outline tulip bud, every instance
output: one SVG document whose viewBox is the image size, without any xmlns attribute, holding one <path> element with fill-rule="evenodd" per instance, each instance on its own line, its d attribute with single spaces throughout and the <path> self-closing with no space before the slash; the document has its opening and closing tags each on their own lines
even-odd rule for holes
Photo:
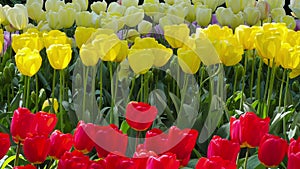
<svg viewBox="0 0 300 169">
<path fill-rule="evenodd" d="M 96 1 L 98 2 L 93 2 L 91 5 L 91 7 L 92 11 L 93 11 L 97 14 L 99 15 L 101 12 L 105 12 L 107 7 L 107 5 L 106 1 L 101 1 L 103 2 L 100 1 Z"/>
<path fill-rule="evenodd" d="M 202 0 L 203 5 L 205 5 L 209 8 L 212 9 L 213 13 L 214 12 L 219 4 L 219 0 Z"/>
<path fill-rule="evenodd" d="M 143 9 L 140 9 L 134 6 L 131 6 L 127 8 L 125 13 L 124 16 L 124 21 L 126 25 L 130 27 L 134 27 L 140 23 L 143 19 L 144 17 L 144 13 Z"/>
<path fill-rule="evenodd" d="M 64 6 L 65 5 L 64 1 L 58 0 L 47 0 L 45 3 L 45 7 L 46 11 L 52 11 L 56 12 L 60 9 L 59 8 Z"/>
<path fill-rule="evenodd" d="M 59 23 L 60 27 L 65 28 L 71 28 L 69 27 L 73 26 L 75 20 L 76 14 L 75 10 L 72 8 L 60 8 L 58 12 L 59 18 L 55 18 L 59 20 Z"/>
<path fill-rule="evenodd" d="M 81 11 L 83 12 L 78 12 L 76 15 L 75 22 L 76 20 L 76 25 L 79 26 L 88 27 L 92 27 L 93 25 L 93 14 L 87 11 Z"/>
<path fill-rule="evenodd" d="M 242 13 L 242 12 L 235 14 L 233 12 L 230 8 L 219 7 L 216 11 L 216 14 L 218 22 L 223 26 L 229 26 L 234 29 L 238 26 L 244 23 L 244 17 Z"/>
<path fill-rule="evenodd" d="M 58 19 L 60 16 L 58 12 L 50 11 L 48 13 L 47 11 L 46 17 L 49 27 L 53 29 L 61 29 L 62 27 L 59 22 L 59 19 Z"/>
<path fill-rule="evenodd" d="M 115 2 L 113 2 L 109 4 L 107 11 L 107 13 L 112 14 L 118 15 L 119 16 L 123 16 L 126 10 L 126 7 L 124 6 L 122 6 Z"/>
<path fill-rule="evenodd" d="M 265 1 L 259 1 L 256 5 L 256 7 L 260 10 L 261 16 L 260 15 L 260 20 L 264 20 L 268 18 L 269 16 L 270 11 L 270 7 L 269 3 L 268 3 Z"/>
<path fill-rule="evenodd" d="M 150 21 L 142 20 L 138 25 L 138 32 L 142 34 L 145 34 L 149 33 L 152 29 L 152 23 L 148 22 Z"/>
<path fill-rule="evenodd" d="M 20 4 L 15 4 L 14 7 L 7 10 L 6 13 L 7 20 L 8 20 L 12 27 L 18 30 L 21 30 L 27 27 L 29 22 L 27 9 L 24 5 Z"/>
<path fill-rule="evenodd" d="M 86 11 L 88 7 L 88 2 L 90 1 L 86 0 L 74 0 L 71 2 L 79 4 L 81 11 Z"/>
<path fill-rule="evenodd" d="M 140 1 L 136 0 L 122 0 L 122 6 L 124 6 L 128 8 L 132 6 L 137 7 L 138 7 L 138 2 Z"/>
<path fill-rule="evenodd" d="M 231 8 L 234 13 L 238 13 L 239 11 L 243 11 L 245 7 L 247 4 L 248 0 L 226 0 L 226 6 L 227 8 Z"/>
<path fill-rule="evenodd" d="M 204 27 L 205 27 L 211 22 L 212 14 L 212 9 L 208 8 L 201 8 L 197 7 L 196 12 L 196 20 L 198 25 Z"/>
<path fill-rule="evenodd" d="M 251 26 L 255 25 L 259 22 L 260 18 L 260 12 L 258 8 L 256 7 L 246 7 L 244 10 L 244 18 L 246 23 Z"/>
<path fill-rule="evenodd" d="M 194 5 L 189 4 L 185 6 L 184 9 L 184 10 L 186 14 L 185 19 L 189 22 L 191 23 L 195 21 L 196 17 L 196 13 Z"/>
<path fill-rule="evenodd" d="M 0 24 L 2 24 L 6 19 L 5 13 L 3 8 L 1 4 L 0 5 Z"/>
<path fill-rule="evenodd" d="M 156 15 L 154 14 L 159 12 L 159 3 L 158 1 L 156 2 L 151 3 L 146 1 L 145 0 L 142 6 L 144 10 L 146 15 L 151 16 Z"/>
<path fill-rule="evenodd" d="M 286 15 L 285 9 L 283 8 L 275 8 L 271 10 L 271 17 L 275 22 L 279 22 L 279 21 L 281 17 Z"/>
<path fill-rule="evenodd" d="M 280 22 L 282 22 L 286 24 L 287 28 L 291 29 L 295 29 L 296 25 L 296 21 L 295 20 L 292 16 L 286 15 L 281 17 L 280 18 Z"/>
<path fill-rule="evenodd" d="M 43 11 L 41 4 L 40 4 L 36 2 L 31 4 L 29 5 L 30 4 L 26 4 L 27 9 L 28 13 L 28 15 L 32 20 L 36 21 L 36 23 L 40 22 L 42 20 L 46 20 L 46 15 L 45 11 Z"/>
</svg>

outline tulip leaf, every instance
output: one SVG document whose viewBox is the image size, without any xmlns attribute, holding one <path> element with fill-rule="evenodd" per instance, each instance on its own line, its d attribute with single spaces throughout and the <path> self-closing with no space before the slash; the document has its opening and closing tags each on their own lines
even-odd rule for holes
<svg viewBox="0 0 300 169">
<path fill-rule="evenodd" d="M 247 168 L 252 169 L 263 169 L 265 168 L 260 162 L 258 158 L 258 155 L 254 155 L 250 157 L 249 158 L 247 164 Z"/>
<path fill-rule="evenodd" d="M 11 156 L 5 160 L 1 168 L 2 169 L 6 169 L 7 165 L 14 160 L 15 160 L 16 156 L 17 155 L 12 155 L 14 156 Z M 22 155 L 20 154 L 19 153 L 19 158 L 25 161 L 26 161 Z"/>
<path fill-rule="evenodd" d="M 120 130 L 125 134 L 127 134 L 128 130 L 130 127 L 126 121 L 127 120 L 123 120 L 123 122 L 121 124 Z"/>
<path fill-rule="evenodd" d="M 180 101 L 178 97 L 174 94 L 171 92 L 169 92 L 170 97 L 175 107 L 177 113 L 178 111 L 179 113 L 180 107 Z"/>
</svg>

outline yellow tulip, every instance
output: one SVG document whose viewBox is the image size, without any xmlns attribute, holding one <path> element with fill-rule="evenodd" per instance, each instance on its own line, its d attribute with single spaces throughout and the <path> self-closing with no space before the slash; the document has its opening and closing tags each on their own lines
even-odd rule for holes
<svg viewBox="0 0 300 169">
<path fill-rule="evenodd" d="M 121 17 L 117 15 L 106 15 L 106 16 L 101 18 L 101 24 L 102 28 L 111 29 L 115 31 L 113 32 L 118 32 L 118 30 L 122 29 L 124 27 L 125 23 L 123 17 Z"/>
<path fill-rule="evenodd" d="M 179 24 L 183 24 L 184 22 L 184 18 L 185 20 L 186 13 L 184 9 L 181 5 L 172 5 L 174 6 L 170 6 L 167 8 L 166 15 L 169 19 L 171 23 L 178 25 Z"/>
<path fill-rule="evenodd" d="M 150 21 L 142 20 L 138 25 L 138 32 L 142 34 L 146 34 L 151 32 L 152 28 L 152 23 L 148 22 Z"/>
<path fill-rule="evenodd" d="M 280 17 L 279 22 L 285 23 L 287 28 L 290 29 L 295 29 L 296 25 L 296 21 L 295 21 L 294 17 L 287 15 Z"/>
<path fill-rule="evenodd" d="M 1 4 L 0 5 L 0 24 L 2 24 L 6 19 L 5 13 L 3 8 Z"/>
<path fill-rule="evenodd" d="M 58 12 L 59 13 L 59 17 L 55 19 L 58 19 L 59 21 L 60 26 L 63 28 L 71 28 L 69 27 L 73 26 L 74 22 L 75 22 L 76 12 L 73 8 L 69 8 L 65 7 L 66 8 L 61 7 Z"/>
<path fill-rule="evenodd" d="M 72 52 L 71 47 L 69 44 L 53 44 L 49 46 L 46 51 L 47 55 L 49 61 L 51 66 L 55 69 L 61 69 L 59 70 L 66 68 L 71 60 L 72 56 Z"/>
<path fill-rule="evenodd" d="M 299 31 L 295 31 L 290 29 L 287 31 L 287 37 L 289 38 L 286 38 L 285 42 L 289 43 L 291 46 L 299 45 L 300 43 L 300 33 Z"/>
<path fill-rule="evenodd" d="M 138 7 L 138 2 L 140 1 L 136 0 L 122 0 L 122 6 L 124 6 L 128 8 L 131 6 Z"/>
<path fill-rule="evenodd" d="M 241 11 L 236 14 L 233 12 L 231 8 L 218 7 L 216 11 L 216 15 L 217 19 L 220 24 L 220 25 L 225 26 L 229 26 L 234 29 L 238 26 L 244 24 L 244 17 L 242 12 Z"/>
<path fill-rule="evenodd" d="M 32 50 L 37 49 L 35 50 L 41 51 L 44 47 L 43 42 L 38 32 L 32 31 L 29 29 L 28 31 L 22 34 L 13 34 L 12 37 L 12 47 L 15 52 L 16 52 L 21 49 L 25 47 L 27 47 L 31 49 Z"/>
<path fill-rule="evenodd" d="M 42 62 L 42 58 L 40 55 L 38 50 L 31 50 L 30 48 L 26 47 L 17 51 L 16 56 L 15 54 L 15 59 L 18 70 L 24 75 L 31 77 L 36 74 L 39 70 L 41 66 Z"/>
<path fill-rule="evenodd" d="M 57 113 L 58 109 L 58 102 L 56 98 L 54 98 L 54 102 L 53 101 L 53 98 L 48 98 L 50 99 L 45 100 L 42 106 L 42 110 L 44 111 L 44 109 L 52 105 L 52 101 L 53 102 L 54 104 L 54 112 Z M 50 110 L 49 111 L 50 113 Z"/>
<path fill-rule="evenodd" d="M 232 36 L 233 36 L 233 31 L 229 27 L 225 26 L 221 28 L 219 25 L 213 24 L 215 25 L 209 25 L 207 28 L 203 29 L 199 29 L 199 31 L 203 32 L 208 38 L 209 40 L 213 42 L 217 40 L 224 39 L 226 39 Z"/>
<path fill-rule="evenodd" d="M 196 13 L 195 6 L 193 5 L 191 5 L 190 0 L 188 4 L 186 4 L 186 6 L 184 8 L 185 14 L 186 12 L 185 20 L 191 23 L 195 21 L 196 19 Z M 179 5 L 181 5 L 180 3 Z"/>
<path fill-rule="evenodd" d="M 183 47 L 184 44 L 187 39 L 188 39 L 190 31 L 187 25 L 185 24 L 181 24 L 179 25 L 174 25 L 166 26 L 162 29 L 164 29 L 164 35 L 167 41 L 172 47 L 173 48 L 178 48 Z"/>
<path fill-rule="evenodd" d="M 300 58 L 300 47 L 296 46 L 295 47 L 289 46 L 291 45 L 287 43 L 283 43 L 281 46 L 280 53 L 277 57 L 275 61 L 279 63 L 283 68 L 287 69 L 291 69 L 291 70 L 296 68 L 299 64 Z"/>
<path fill-rule="evenodd" d="M 238 13 L 239 11 L 243 11 L 246 6 L 247 4 L 248 6 L 249 0 L 226 0 L 225 3 L 226 1 L 226 6 L 227 8 L 231 8 L 234 13 Z"/>
<path fill-rule="evenodd" d="M 212 15 L 212 9 L 208 8 L 201 7 L 197 7 L 196 10 L 196 20 L 198 25 L 204 27 L 208 25 L 211 21 Z"/>
<path fill-rule="evenodd" d="M 45 7 L 46 11 L 52 11 L 57 12 L 61 6 L 62 7 L 66 5 L 65 4 L 64 1 L 60 0 L 47 0 L 45 3 Z"/>
<path fill-rule="evenodd" d="M 86 11 L 88 7 L 88 2 L 90 1 L 86 0 L 74 0 L 71 2 L 78 4 L 80 6 L 80 10 L 82 11 Z"/>
<path fill-rule="evenodd" d="M 250 7 L 246 7 L 244 10 L 244 17 L 245 21 L 247 24 L 248 25 L 256 25 L 260 20 L 260 14 L 261 16 L 259 9 L 255 7 L 249 6 Z"/>
<path fill-rule="evenodd" d="M 107 11 L 108 14 L 112 15 L 123 16 L 126 10 L 126 7 L 121 5 L 116 2 L 113 2 L 109 4 Z"/>
<path fill-rule="evenodd" d="M 82 44 L 86 43 L 87 41 L 90 37 L 96 30 L 97 29 L 93 28 L 89 27 L 90 28 L 82 27 L 77 27 L 75 31 L 75 35 L 74 35 L 77 47 L 80 48 L 81 48 Z"/>
<path fill-rule="evenodd" d="M 146 15 L 150 16 L 154 16 L 155 14 L 159 12 L 159 1 L 155 0 L 156 1 L 144 1 L 144 4 L 143 2 L 142 6 L 144 10 Z"/>
<path fill-rule="evenodd" d="M 98 2 L 93 2 L 91 5 L 91 7 L 92 11 L 99 15 L 101 12 L 105 12 L 107 7 L 107 5 L 106 1 L 101 1 L 103 2 L 100 1 L 96 1 Z"/>
<path fill-rule="evenodd" d="M 140 9 L 134 6 L 131 6 L 127 8 L 124 15 L 124 21 L 126 25 L 130 27 L 134 27 L 136 26 L 143 20 L 144 16 L 144 10 L 142 9 Z"/>
<path fill-rule="evenodd" d="M 122 62 L 127 56 L 129 51 L 128 48 L 128 41 L 124 40 L 121 40 L 121 47 L 119 52 L 114 61 L 117 62 Z"/>
<path fill-rule="evenodd" d="M 255 46 L 254 45 L 255 36 L 257 32 L 261 31 L 261 27 L 255 26 L 250 27 L 245 25 L 239 25 L 235 30 L 235 35 L 237 36 L 239 43 L 243 45 L 244 49 L 250 50 L 254 49 Z"/>
<path fill-rule="evenodd" d="M 15 4 L 14 7 L 7 10 L 6 13 L 7 20 L 8 20 L 12 27 L 18 30 L 22 30 L 27 27 L 27 26 L 29 22 L 27 9 L 24 5 L 20 4 Z"/>
<path fill-rule="evenodd" d="M 270 11 L 270 5 L 265 1 L 258 1 L 256 4 L 256 6 L 259 10 L 261 15 L 260 16 L 260 20 L 264 20 L 268 18 Z"/>
<path fill-rule="evenodd" d="M 87 11 L 83 11 L 81 12 L 77 12 L 76 17 L 75 19 L 76 23 L 77 26 L 88 27 L 92 27 L 94 26 L 93 19 L 93 14 Z"/>
<path fill-rule="evenodd" d="M 178 56 L 178 62 L 183 71 L 184 72 L 190 74 L 195 74 L 198 70 L 200 66 L 201 61 L 199 56 L 192 50 L 187 49 L 183 48 L 179 48 L 177 52 Z"/>
<path fill-rule="evenodd" d="M 46 33 L 43 34 L 44 44 L 47 49 L 48 47 L 49 49 L 50 45 L 55 44 L 68 44 L 69 42 L 69 41 L 65 33 L 58 30 L 51 30 L 50 32 Z"/>
<path fill-rule="evenodd" d="M 41 21 L 41 20 L 45 20 L 46 18 L 46 14 L 44 10 L 41 8 L 43 8 L 43 4 L 39 3 L 41 2 L 35 1 L 37 2 L 28 3 L 28 0 L 26 4 L 26 5 L 28 13 L 29 18 L 30 18 L 36 22 L 37 23 Z"/>
<path fill-rule="evenodd" d="M 131 68 L 136 74 L 145 74 L 153 65 L 153 64 L 155 57 L 152 52 L 151 49 L 139 50 L 130 49 L 128 55 L 128 61 Z"/>
<path fill-rule="evenodd" d="M 2 53 L 4 42 L 4 36 L 3 31 L 4 30 L 0 29 L 0 55 Z"/>
<path fill-rule="evenodd" d="M 255 43 L 256 48 L 258 53 L 263 59 L 267 59 L 271 61 L 278 55 L 281 45 L 282 38 L 281 38 L 279 33 L 273 33 L 270 31 L 264 31 L 256 34 Z"/>
<path fill-rule="evenodd" d="M 53 29 L 58 29 L 56 30 L 61 29 L 62 29 L 62 26 L 61 26 L 58 18 L 60 17 L 58 12 L 54 11 L 50 10 L 52 11 L 47 12 L 46 17 L 47 22 L 50 28 Z"/>
<path fill-rule="evenodd" d="M 94 66 L 98 63 L 99 59 L 99 57 L 97 53 L 97 49 L 93 44 L 89 43 L 90 44 L 83 44 L 80 49 L 80 56 L 82 63 L 86 66 Z"/>
<path fill-rule="evenodd" d="M 270 10 L 277 8 L 283 8 L 285 4 L 285 0 L 265 0 L 267 3 L 268 1 L 268 3 L 270 6 Z"/>
<path fill-rule="evenodd" d="M 216 9 L 218 5 L 219 7 L 219 0 L 202 0 L 202 3 L 208 7 L 208 8 L 212 9 L 213 13 Z"/>
</svg>

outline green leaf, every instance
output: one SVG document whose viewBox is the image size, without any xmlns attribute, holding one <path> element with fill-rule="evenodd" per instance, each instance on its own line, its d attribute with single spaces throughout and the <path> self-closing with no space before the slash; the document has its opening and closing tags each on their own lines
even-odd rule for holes
<svg viewBox="0 0 300 169">
<path fill-rule="evenodd" d="M 178 97 L 174 94 L 170 92 L 169 93 L 170 97 L 175 107 L 177 113 L 178 112 L 180 111 L 180 101 Z"/>
<path fill-rule="evenodd" d="M 1 168 L 2 169 L 6 169 L 7 165 L 14 160 L 15 160 L 16 156 L 17 155 L 12 155 L 14 156 L 11 156 L 5 160 Z M 19 158 L 25 161 L 24 157 L 23 157 L 20 153 Z"/>
<path fill-rule="evenodd" d="M 123 120 L 123 122 L 121 124 L 120 130 L 125 134 L 127 134 L 128 130 L 130 127 L 126 121 L 127 120 Z"/>
</svg>

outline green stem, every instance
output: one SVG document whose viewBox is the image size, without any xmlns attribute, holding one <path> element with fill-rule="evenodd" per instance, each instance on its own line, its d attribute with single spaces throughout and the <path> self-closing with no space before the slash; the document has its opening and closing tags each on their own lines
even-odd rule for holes
<svg viewBox="0 0 300 169">
<path fill-rule="evenodd" d="M 270 72 L 271 68 L 270 67 L 270 60 L 268 60 L 268 65 L 267 76 L 266 83 L 264 89 L 265 89 L 264 94 L 264 103 L 266 103 L 267 99 L 267 95 L 268 91 L 267 93 L 268 90 L 267 90 L 269 86 L 270 78 Z"/>
<path fill-rule="evenodd" d="M 60 118 L 60 123 L 61 131 L 64 132 L 63 127 L 63 105 L 62 107 L 63 95 L 64 88 L 63 85 L 63 77 L 64 73 L 63 70 L 60 70 L 60 87 L 59 98 L 59 102 Z"/>
<path fill-rule="evenodd" d="M 100 79 L 99 85 L 99 89 L 100 95 L 99 93 L 100 97 L 99 95 L 100 98 L 99 103 L 99 112 L 100 112 L 102 108 L 102 104 L 103 90 L 102 91 L 103 87 L 103 72 L 102 71 L 103 67 L 103 63 L 101 60 L 100 65 L 100 70 L 99 74 L 100 76 L 99 81 Z"/>
<path fill-rule="evenodd" d="M 56 76 L 56 71 L 54 68 L 53 74 L 53 78 L 52 81 L 53 79 L 52 84 L 52 92 L 51 96 L 52 94 L 51 108 L 52 111 L 55 112 L 54 103 L 55 95 L 54 97 L 55 92 L 55 88 Z"/>
<path fill-rule="evenodd" d="M 257 100 L 261 100 L 261 77 L 263 62 L 262 58 L 260 58 L 259 68 L 257 72 L 257 83 L 256 87 L 257 85 L 256 90 L 256 98 Z"/>
<path fill-rule="evenodd" d="M 278 103 L 279 113 L 281 109 L 280 106 L 281 108 L 282 97 L 284 84 L 286 72 L 286 69 L 284 69 L 282 78 L 281 83 L 279 97 L 279 101 Z"/>
<path fill-rule="evenodd" d="M 205 68 L 202 66 L 204 65 L 202 65 L 199 72 L 200 72 L 200 76 L 199 87 L 200 87 L 199 94 L 199 100 L 201 104 L 201 98 L 202 90 L 200 85 L 201 85 L 203 81 Z M 200 107 L 200 104 L 199 105 Z"/>
<path fill-rule="evenodd" d="M 183 110 L 183 106 L 185 98 L 186 93 L 188 86 L 188 75 L 186 74 L 184 74 L 184 85 L 182 90 L 181 97 L 180 109 L 178 115 L 177 119 L 178 118 L 179 119 L 183 118 L 182 115 Z M 179 120 L 178 120 L 179 122 L 181 121 Z"/>
<path fill-rule="evenodd" d="M 267 100 L 267 108 L 266 115 L 268 116 L 271 104 L 271 99 L 273 91 L 273 87 L 275 78 L 276 68 L 275 64 L 275 60 L 273 60 L 271 75 L 270 79 L 269 88 Z M 272 117 L 272 116 L 273 115 L 269 116 Z"/>
<path fill-rule="evenodd" d="M 141 77 L 141 81 L 140 84 L 141 82 L 140 91 L 140 101 L 144 102 L 143 96 L 144 98 L 144 92 L 143 88 L 144 84 L 144 74 L 139 77 Z"/>
<path fill-rule="evenodd" d="M 108 62 L 109 70 L 110 77 L 111 89 L 111 104 L 110 119 L 110 124 L 113 124 L 114 122 L 114 90 L 113 75 L 113 71 L 112 62 Z"/>
<path fill-rule="evenodd" d="M 82 90 L 84 91 L 83 94 L 82 113 L 82 119 L 85 120 L 87 120 L 83 118 L 86 116 L 84 116 L 86 109 L 86 92 L 87 88 L 88 72 L 89 72 L 88 67 L 85 67 L 84 65 L 83 69 L 83 73 L 84 77 L 83 86 L 84 89 Z"/>
<path fill-rule="evenodd" d="M 35 105 L 35 111 L 38 112 L 38 97 L 39 99 L 38 95 L 39 97 L 39 93 L 38 89 L 39 91 L 38 84 L 38 78 L 37 74 L 35 74 L 36 88 L 36 92 Z"/>
<path fill-rule="evenodd" d="M 248 49 L 245 57 L 244 68 L 242 83 L 242 93 L 241 91 L 242 95 L 242 96 L 240 100 L 240 105 L 239 110 L 241 110 L 243 105 L 243 98 L 245 97 L 243 97 L 245 85 L 246 77 L 245 75 L 247 70 L 247 66 L 248 58 L 250 56 L 248 56 L 250 52 Z"/>
<path fill-rule="evenodd" d="M 287 77 L 286 82 L 285 94 L 284 99 L 284 113 L 286 111 L 287 107 L 287 97 L 288 93 L 287 95 L 289 88 L 289 76 L 290 70 L 287 71 L 287 75 L 286 79 Z"/>
<path fill-rule="evenodd" d="M 237 82 L 237 78 L 238 72 L 237 74 L 237 69 L 235 69 L 235 73 L 234 82 L 233 90 L 233 94 L 235 94 L 236 90 Z"/>
<path fill-rule="evenodd" d="M 249 149 L 248 147 L 246 152 L 244 164 L 244 169 L 247 169 L 247 165 L 249 153 Z"/>
<path fill-rule="evenodd" d="M 52 165 L 54 161 L 52 158 L 51 159 L 47 165 L 47 168 L 45 169 L 50 169 L 50 168 Z"/>
<path fill-rule="evenodd" d="M 18 166 L 19 158 L 20 151 L 21 147 L 21 142 L 19 141 L 17 145 L 16 152 L 16 157 L 14 162 L 14 166 Z"/>
<path fill-rule="evenodd" d="M 253 91 L 253 85 L 254 77 L 255 63 L 255 54 L 253 54 L 253 56 L 252 59 L 253 57 L 252 64 L 251 73 L 250 88 L 250 99 L 252 100 L 253 93 L 252 89 Z M 253 53 L 256 51 L 254 49 Z"/>
<path fill-rule="evenodd" d="M 29 108 L 29 102 L 30 98 L 29 100 L 30 86 L 30 77 L 28 77 L 26 76 L 27 83 L 26 86 L 27 84 L 26 91 L 27 89 L 26 94 L 26 108 Z"/>
<path fill-rule="evenodd" d="M 131 86 L 129 94 L 127 99 L 127 103 L 129 103 L 131 99 L 132 94 L 134 89 L 136 77 L 133 77 L 133 79 L 131 83 Z"/>
<path fill-rule="evenodd" d="M 198 150 L 194 148 L 193 151 L 197 157 L 197 158 L 201 158 L 202 156 L 199 151 L 196 151 Z"/>
</svg>

